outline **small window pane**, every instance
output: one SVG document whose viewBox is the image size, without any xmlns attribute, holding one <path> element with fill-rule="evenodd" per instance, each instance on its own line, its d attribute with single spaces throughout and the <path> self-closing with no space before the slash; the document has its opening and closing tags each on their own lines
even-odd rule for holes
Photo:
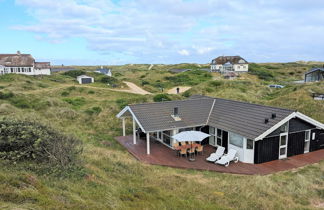
<svg viewBox="0 0 324 210">
<path fill-rule="evenodd" d="M 280 141 L 280 142 L 281 147 L 282 145 L 286 145 L 286 136 L 281 136 Z"/>
<path fill-rule="evenodd" d="M 221 146 L 222 144 L 222 139 L 221 138 L 217 138 L 217 145 Z"/>
<path fill-rule="evenodd" d="M 286 153 L 286 148 L 281 148 L 280 151 L 280 155 L 285 155 Z"/>
<path fill-rule="evenodd" d="M 222 137 L 222 130 L 218 129 L 217 130 L 217 137 Z"/>
<path fill-rule="evenodd" d="M 306 131 L 305 134 L 305 140 L 310 140 L 310 131 Z"/>
<path fill-rule="evenodd" d="M 247 139 L 247 149 L 253 149 L 253 140 L 249 139 Z"/>
<path fill-rule="evenodd" d="M 280 132 L 283 133 L 288 132 L 288 123 L 286 123 L 280 127 Z"/>
</svg>

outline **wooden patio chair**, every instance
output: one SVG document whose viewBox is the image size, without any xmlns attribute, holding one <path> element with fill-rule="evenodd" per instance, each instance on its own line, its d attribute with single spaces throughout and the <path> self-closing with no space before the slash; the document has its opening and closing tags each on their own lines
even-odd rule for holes
<svg viewBox="0 0 324 210">
<path fill-rule="evenodd" d="M 179 151 L 181 152 L 179 153 L 181 157 L 184 155 L 187 157 L 187 149 L 183 148 Z"/>
<path fill-rule="evenodd" d="M 199 153 L 203 154 L 203 146 L 201 145 L 197 147 L 196 150 L 199 155 Z"/>
<path fill-rule="evenodd" d="M 195 154 L 195 148 L 193 147 L 189 149 L 189 153 L 190 155 Z"/>
</svg>

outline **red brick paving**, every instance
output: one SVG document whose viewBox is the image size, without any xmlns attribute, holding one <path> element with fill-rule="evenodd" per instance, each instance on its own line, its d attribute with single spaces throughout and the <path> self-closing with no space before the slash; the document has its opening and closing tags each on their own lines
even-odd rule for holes
<svg viewBox="0 0 324 210">
<path fill-rule="evenodd" d="M 156 141 L 151 139 L 150 145 L 151 155 L 146 155 L 146 140 L 138 139 L 136 146 L 132 142 L 132 136 L 122 136 L 114 138 L 123 146 L 137 159 L 142 162 L 155 165 L 159 165 L 187 169 L 206 170 L 226 173 L 241 174 L 251 175 L 255 174 L 264 175 L 300 167 L 310 164 L 316 163 L 324 159 L 324 150 L 320 150 L 308 153 L 290 157 L 284 160 L 276 160 L 260 164 L 251 164 L 239 162 L 237 163 L 231 163 L 229 167 L 226 167 L 205 161 L 211 152 L 215 152 L 215 148 L 209 145 L 205 146 L 203 155 L 197 155 L 195 161 L 191 162 L 185 157 L 180 157 L 176 155 L 175 151 Z"/>
</svg>

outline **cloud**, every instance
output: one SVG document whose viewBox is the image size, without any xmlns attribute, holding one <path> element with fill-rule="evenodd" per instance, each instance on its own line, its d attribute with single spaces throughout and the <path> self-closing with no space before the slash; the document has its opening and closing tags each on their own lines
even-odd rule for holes
<svg viewBox="0 0 324 210">
<path fill-rule="evenodd" d="M 183 49 L 181 50 L 180 50 L 177 52 L 181 55 L 185 56 L 189 56 L 190 54 L 191 53 L 187 50 Z"/>
<path fill-rule="evenodd" d="M 241 0 L 228 1 L 218 0 L 157 0 L 153 1 L 149 0 L 95 0 L 16 0 L 16 4 L 24 7 L 34 21 L 28 25 L 14 25 L 12 29 L 33 32 L 38 39 L 46 40 L 52 43 L 61 43 L 75 37 L 86 40 L 88 49 L 103 54 L 117 54 L 131 60 L 120 60 L 120 62 L 145 63 L 160 63 L 199 62 L 206 63 L 213 58 L 219 55 L 226 54 L 232 55 L 239 54 L 249 61 L 288 61 L 309 58 L 313 60 L 324 60 L 322 48 L 324 41 L 321 37 L 324 31 L 324 0 L 315 0 L 306 2 L 301 0 L 274 0 L 270 1 L 260 0 L 245 1 Z"/>
</svg>

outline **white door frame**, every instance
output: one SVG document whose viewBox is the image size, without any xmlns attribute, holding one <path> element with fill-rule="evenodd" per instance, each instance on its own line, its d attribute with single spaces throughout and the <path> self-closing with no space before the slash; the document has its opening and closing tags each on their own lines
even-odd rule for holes
<svg viewBox="0 0 324 210">
<path fill-rule="evenodd" d="M 307 147 L 306 149 L 304 144 L 304 153 L 308 153 L 310 149 L 310 143 L 311 137 L 312 135 L 311 130 L 306 130 L 305 133 L 305 140 L 304 141 L 306 145 L 307 143 Z M 307 140 L 306 137 L 306 132 L 309 132 L 309 137 Z"/>
<path fill-rule="evenodd" d="M 284 132 L 286 133 L 281 133 L 279 137 L 279 159 L 282 159 L 287 158 L 287 154 L 288 142 L 288 132 Z M 286 143 L 285 145 L 281 145 L 281 138 L 282 136 L 286 136 Z M 285 153 L 284 155 L 280 155 L 280 150 L 283 148 L 285 148 Z"/>
</svg>

